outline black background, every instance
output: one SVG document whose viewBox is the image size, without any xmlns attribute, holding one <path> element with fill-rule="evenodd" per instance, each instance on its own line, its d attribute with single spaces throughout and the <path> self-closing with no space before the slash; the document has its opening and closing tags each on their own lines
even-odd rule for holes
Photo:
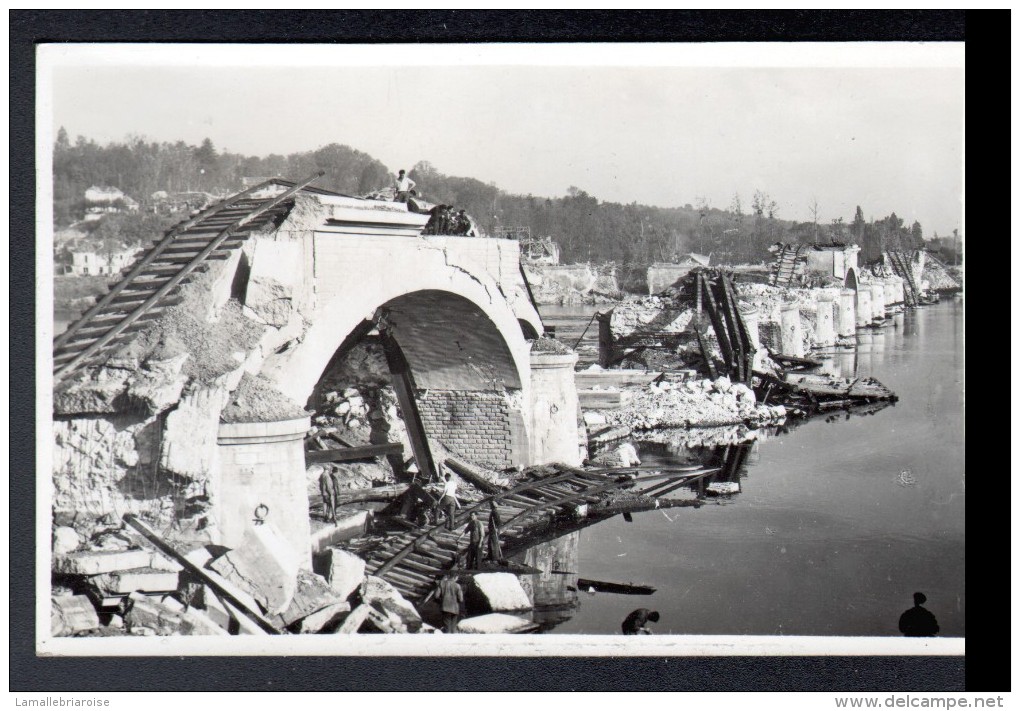
<svg viewBox="0 0 1020 711">
<path fill-rule="evenodd" d="M 356 43 L 501 42 L 964 41 L 968 30 L 968 74 L 981 72 L 982 80 L 1009 75 L 1009 14 L 953 11 L 779 11 L 775 12 L 587 11 L 385 11 L 10 11 L 10 135 L 11 139 L 10 264 L 11 369 L 10 691 L 457 690 L 713 690 L 998 691 L 1009 690 L 1009 480 L 1002 468 L 980 470 L 982 478 L 994 478 L 994 496 L 969 496 L 967 545 L 969 609 L 966 657 L 485 658 L 239 657 L 44 659 L 34 655 L 34 493 L 34 323 L 34 124 L 35 42 L 287 42 Z M 996 157 L 1009 149 L 1009 89 L 981 81 L 968 84 L 971 106 L 980 104 L 980 116 L 968 121 L 967 154 L 982 159 L 967 175 L 969 187 L 981 182 L 981 206 L 968 212 L 969 247 L 990 238 L 979 223 L 985 211 L 999 205 L 998 218 L 1004 224 L 1010 179 L 983 182 Z M 978 278 L 967 283 L 967 304 L 986 302 L 991 297 L 979 292 L 993 280 Z M 968 394 L 968 407 L 973 409 L 980 393 Z M 971 440 L 968 451 L 989 451 Z M 996 562 L 982 563 L 991 546 Z"/>
</svg>

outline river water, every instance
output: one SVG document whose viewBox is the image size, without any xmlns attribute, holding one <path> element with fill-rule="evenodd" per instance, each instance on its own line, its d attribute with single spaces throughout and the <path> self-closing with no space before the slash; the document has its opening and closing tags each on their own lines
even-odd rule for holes
<svg viewBox="0 0 1020 711">
<path fill-rule="evenodd" d="M 898 615 L 911 606 L 914 591 L 924 592 L 945 636 L 965 636 L 964 508 L 965 504 L 963 404 L 964 375 L 963 306 L 958 300 L 905 313 L 881 331 L 861 331 L 856 350 L 828 358 L 827 369 L 844 375 L 873 376 L 897 392 L 900 401 L 871 415 L 822 417 L 791 425 L 752 444 L 739 475 L 741 494 L 708 500 L 701 509 L 682 508 L 634 514 L 632 523 L 618 516 L 580 531 L 563 540 L 573 571 L 588 579 L 647 584 L 658 588 L 651 596 L 574 592 L 571 608 L 556 615 L 546 632 L 619 634 L 621 620 L 635 607 L 658 609 L 662 620 L 649 626 L 658 634 L 851 635 L 898 636 Z M 658 444 L 637 444 L 645 463 L 686 463 L 706 454 Z M 562 330 L 579 333 L 597 307 L 555 308 L 551 314 Z"/>
</svg>

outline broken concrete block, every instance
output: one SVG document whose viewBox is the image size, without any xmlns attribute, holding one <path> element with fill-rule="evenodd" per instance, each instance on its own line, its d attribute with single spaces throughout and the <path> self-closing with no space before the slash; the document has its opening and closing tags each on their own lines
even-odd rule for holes
<svg viewBox="0 0 1020 711">
<path fill-rule="evenodd" d="M 155 570 L 171 572 L 179 572 L 183 570 L 183 567 L 176 561 L 170 559 L 158 552 L 153 552 L 149 567 Z"/>
<path fill-rule="evenodd" d="M 517 633 L 536 626 L 533 622 L 521 617 L 500 613 L 492 613 L 484 615 L 463 619 L 458 623 L 457 632 L 472 634 L 498 634 Z"/>
<path fill-rule="evenodd" d="M 76 551 L 60 556 L 54 556 L 53 565 L 54 572 L 69 574 L 88 575 L 97 575 L 105 573 L 148 567 L 152 558 L 149 552 L 142 550 L 128 550 L 124 551 Z"/>
<path fill-rule="evenodd" d="M 532 609 L 533 605 L 517 577 L 512 573 L 482 573 L 474 575 L 469 583 L 465 592 L 465 599 L 470 609 L 485 610 L 494 612 Z"/>
<path fill-rule="evenodd" d="M 177 589 L 179 582 L 179 573 L 159 570 L 147 567 L 102 574 L 94 577 L 89 580 L 101 591 L 106 594 L 125 594 L 137 591 L 146 592 L 158 592 L 173 591 Z"/>
<path fill-rule="evenodd" d="M 218 625 L 209 617 L 194 608 L 190 608 L 181 614 L 182 622 L 180 629 L 180 634 L 187 635 L 230 636 L 229 632 Z"/>
<path fill-rule="evenodd" d="M 237 625 L 237 633 L 243 635 L 249 635 L 258 636 L 267 635 L 269 634 L 250 618 L 241 610 L 225 599 L 219 600 L 223 606 Z"/>
<path fill-rule="evenodd" d="M 312 542 L 311 546 L 313 555 L 326 551 L 329 547 L 365 534 L 368 529 L 369 523 L 372 517 L 372 512 L 367 510 L 361 510 L 351 514 L 340 517 L 336 523 L 330 523 L 312 532 Z"/>
<path fill-rule="evenodd" d="M 373 607 L 369 606 L 368 622 L 380 632 L 388 634 L 402 634 L 408 632 L 407 628 L 399 618 L 391 612 L 378 610 Z"/>
<path fill-rule="evenodd" d="M 52 537 L 52 547 L 54 555 L 63 555 L 74 551 L 79 547 L 81 540 L 76 531 L 72 528 L 65 526 L 59 526 L 54 529 Z"/>
<path fill-rule="evenodd" d="M 258 610 L 260 605 L 246 592 L 233 583 L 209 568 L 209 564 L 212 560 L 212 555 L 206 547 L 200 547 L 184 555 L 193 564 L 203 569 L 210 579 L 230 594 L 253 610 Z M 230 616 L 236 621 L 239 634 L 262 635 L 268 634 L 264 630 L 243 612 L 227 600 L 213 593 L 211 589 L 206 588 L 203 592 L 203 602 L 207 603 L 209 599 L 215 598 Z M 205 591 L 209 591 L 209 597 L 205 596 Z"/>
<path fill-rule="evenodd" d="M 346 617 L 341 625 L 336 629 L 336 634 L 356 634 L 368 618 L 372 610 L 371 606 L 367 604 L 362 604 L 357 607 Z"/>
<path fill-rule="evenodd" d="M 247 527 L 238 547 L 211 562 L 209 567 L 253 597 L 268 615 L 282 613 L 290 605 L 296 589 L 299 564 L 297 556 L 284 537 L 272 523 Z"/>
<path fill-rule="evenodd" d="M 394 613 L 407 628 L 409 632 L 416 633 L 421 626 L 422 622 L 421 618 L 414 606 L 409 602 L 388 582 L 375 576 L 367 576 L 361 588 L 361 600 L 381 611 Z"/>
<path fill-rule="evenodd" d="M 324 554 L 327 558 L 326 578 L 329 584 L 339 597 L 345 600 L 364 583 L 366 565 L 364 560 L 350 552 L 338 549 L 330 549 Z"/>
<path fill-rule="evenodd" d="M 297 579 L 296 589 L 290 604 L 279 616 L 279 626 L 287 627 L 323 608 L 346 600 L 340 597 L 321 576 L 302 570 Z"/>
<path fill-rule="evenodd" d="M 51 597 L 51 634 L 55 637 L 70 636 L 83 631 L 99 628 L 100 624 L 98 616 L 92 602 L 85 595 L 75 595 L 67 597 Z"/>
<path fill-rule="evenodd" d="M 211 621 L 222 629 L 229 632 L 232 630 L 232 616 L 213 590 L 208 586 L 202 586 L 199 603 L 205 614 Z"/>
<path fill-rule="evenodd" d="M 273 242 L 261 240 L 256 242 L 250 260 L 250 271 L 245 292 L 244 311 L 245 315 L 259 322 L 279 327 L 287 325 L 299 294 L 300 276 L 303 272 L 301 244 L 297 242 Z"/>
<path fill-rule="evenodd" d="M 128 609 L 124 616 L 125 625 L 129 633 L 135 634 L 137 628 L 146 628 L 154 631 L 156 635 L 168 636 L 180 633 L 183 622 L 182 614 L 174 611 L 157 601 L 151 599 L 140 593 L 132 593 L 129 597 Z"/>
<path fill-rule="evenodd" d="M 345 601 L 329 605 L 302 619 L 298 626 L 298 632 L 302 634 L 310 634 L 328 632 L 341 623 L 350 611 L 350 604 Z"/>
</svg>

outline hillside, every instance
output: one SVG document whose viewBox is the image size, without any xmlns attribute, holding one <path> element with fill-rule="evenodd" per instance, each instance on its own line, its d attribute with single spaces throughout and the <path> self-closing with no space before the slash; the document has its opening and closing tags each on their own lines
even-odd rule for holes
<svg viewBox="0 0 1020 711">
<path fill-rule="evenodd" d="M 424 160 L 414 166 L 410 173 L 426 199 L 466 209 L 483 229 L 490 232 L 496 225 L 529 226 L 535 235 L 550 236 L 560 244 L 562 261 L 641 265 L 689 252 L 711 254 L 716 263 L 760 262 L 769 258 L 768 248 L 773 242 L 852 241 L 861 244 L 863 261 L 877 260 L 883 249 L 922 247 L 921 225 L 906 226 L 894 213 L 880 220 L 866 221 L 859 206 L 854 217 L 828 224 L 798 223 L 782 219 L 776 212 L 776 201 L 760 189 L 754 192 L 749 209 L 743 209 L 739 195 L 725 211 L 703 202 L 678 208 L 606 202 L 573 185 L 560 198 L 511 194 L 490 183 L 473 178 L 444 175 Z M 92 185 L 113 185 L 140 203 L 143 215 L 154 192 L 201 191 L 225 195 L 241 189 L 241 177 L 280 176 L 296 179 L 322 169 L 326 173 L 316 184 L 345 194 L 362 195 L 390 185 L 393 176 L 384 164 L 366 153 L 335 143 L 307 152 L 259 157 L 217 151 L 208 138 L 200 145 L 149 142 L 141 137 L 102 146 L 81 136 L 72 144 L 62 128 L 54 149 L 54 218 L 58 228 L 72 224 L 84 214 L 84 190 Z M 140 233 L 161 227 L 153 222 L 144 224 L 140 215 L 136 223 L 122 225 L 126 241 L 135 241 Z"/>
</svg>

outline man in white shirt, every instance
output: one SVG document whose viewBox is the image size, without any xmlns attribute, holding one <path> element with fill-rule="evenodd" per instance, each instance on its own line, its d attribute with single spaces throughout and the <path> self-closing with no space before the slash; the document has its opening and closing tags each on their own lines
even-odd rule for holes
<svg viewBox="0 0 1020 711">
<path fill-rule="evenodd" d="M 446 471 L 442 497 L 440 501 L 440 507 L 445 512 L 447 519 L 447 527 L 450 531 L 454 530 L 454 521 L 456 510 L 460 505 L 456 495 L 457 484 L 449 472 Z"/>
<path fill-rule="evenodd" d="M 415 187 L 416 183 L 407 176 L 405 170 L 401 169 L 398 174 L 395 184 L 395 188 L 396 194 L 395 201 L 406 203 L 408 199 L 411 189 Z"/>
</svg>

